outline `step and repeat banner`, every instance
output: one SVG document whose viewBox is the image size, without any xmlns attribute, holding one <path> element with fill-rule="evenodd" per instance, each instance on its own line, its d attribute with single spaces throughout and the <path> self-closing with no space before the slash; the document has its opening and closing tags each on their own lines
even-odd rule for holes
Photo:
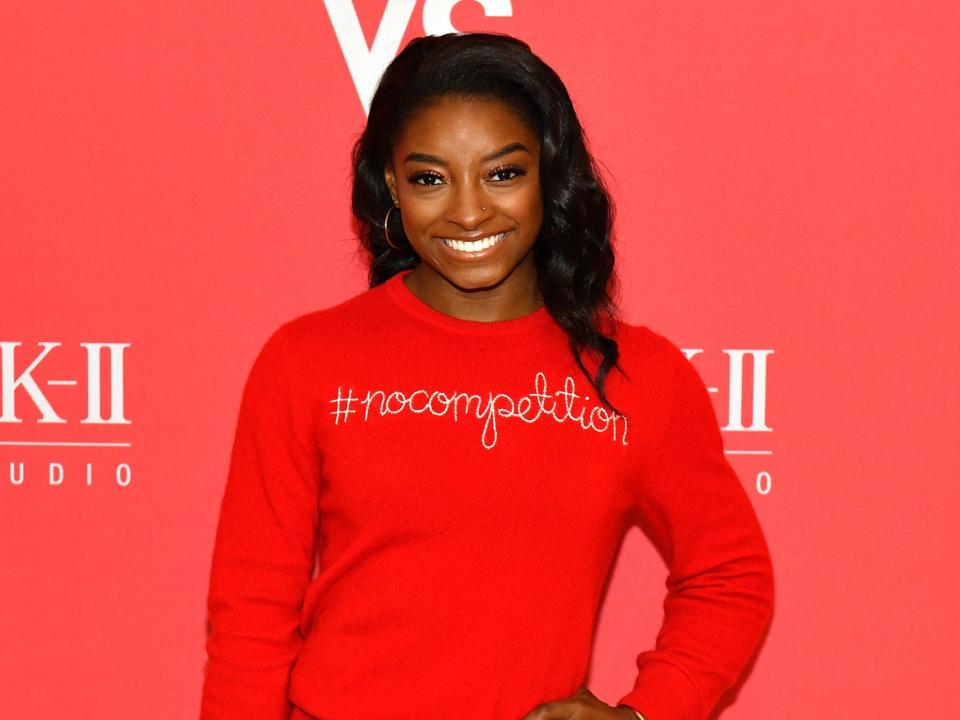
<svg viewBox="0 0 960 720">
<path fill-rule="evenodd" d="M 0 675 L 0 717 L 194 719 L 199 711 L 207 628 L 205 604 L 214 534 L 243 383 L 256 353 L 273 328 L 297 315 L 333 305 L 365 289 L 365 269 L 351 222 L 349 156 L 380 73 L 407 40 L 418 35 L 480 30 L 516 34 L 556 69 L 568 87 L 617 207 L 615 242 L 624 318 L 664 334 L 688 354 L 712 394 L 727 453 L 761 520 L 774 559 L 777 603 L 770 631 L 719 716 L 746 719 L 959 717 L 960 702 L 950 688 L 958 664 L 958 371 L 960 142 L 958 8 L 950 2 L 662 2 L 559 0 L 314 0 L 266 2 L 38 2 L 0 4 Z M 600 614 L 589 683 L 596 696 L 611 703 L 633 686 L 636 653 L 652 647 L 662 618 L 666 566 L 644 535 L 633 527 L 616 560 Z"/>
</svg>

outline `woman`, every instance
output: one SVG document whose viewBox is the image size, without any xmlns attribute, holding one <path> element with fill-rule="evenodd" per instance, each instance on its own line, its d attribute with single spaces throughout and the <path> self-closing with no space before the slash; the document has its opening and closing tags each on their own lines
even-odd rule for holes
<svg viewBox="0 0 960 720">
<path fill-rule="evenodd" d="M 613 303 L 612 210 L 563 82 L 522 41 L 498 34 L 455 34 L 413 39 L 387 69 L 372 101 L 367 127 L 354 148 L 353 209 L 370 263 L 370 289 L 337 305 L 290 320 L 274 331 L 259 352 L 245 386 L 216 537 L 209 593 L 210 636 L 201 714 L 204 720 L 224 718 L 354 720 L 456 717 L 483 720 L 613 719 L 696 720 L 705 719 L 751 657 L 772 612 L 773 576 L 768 550 L 753 508 L 725 457 L 712 403 L 696 370 L 672 342 L 648 328 L 622 322 Z M 638 654 L 636 683 L 611 707 L 584 687 L 600 599 L 620 538 L 634 522 L 645 530 L 669 564 L 663 624 L 654 647 Z"/>
</svg>

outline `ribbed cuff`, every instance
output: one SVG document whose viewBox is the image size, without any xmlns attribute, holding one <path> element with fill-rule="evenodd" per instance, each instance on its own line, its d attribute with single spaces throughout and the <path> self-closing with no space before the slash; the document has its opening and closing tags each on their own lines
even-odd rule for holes
<svg viewBox="0 0 960 720">
<path fill-rule="evenodd" d="M 702 702 L 698 690 L 683 671 L 671 663 L 657 660 L 645 663 L 640 670 L 633 690 L 618 700 L 617 705 L 624 704 L 639 711 L 647 720 L 705 720 L 707 709 L 702 707 Z"/>
</svg>

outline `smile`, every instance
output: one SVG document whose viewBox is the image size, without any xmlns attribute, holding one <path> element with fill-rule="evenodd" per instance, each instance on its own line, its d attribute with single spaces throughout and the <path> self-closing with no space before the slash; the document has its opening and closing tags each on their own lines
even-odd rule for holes
<svg viewBox="0 0 960 720">
<path fill-rule="evenodd" d="M 439 238 L 446 246 L 459 252 L 472 253 L 480 252 L 496 245 L 502 240 L 509 231 L 505 231 L 482 238 L 475 241 L 461 241 L 448 238 Z"/>
</svg>

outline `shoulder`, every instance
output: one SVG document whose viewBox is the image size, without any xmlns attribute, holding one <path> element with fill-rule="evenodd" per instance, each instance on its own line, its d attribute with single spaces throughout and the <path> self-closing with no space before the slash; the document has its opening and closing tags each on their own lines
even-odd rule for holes
<svg viewBox="0 0 960 720">
<path fill-rule="evenodd" d="M 712 415 L 712 404 L 706 384 L 694 364 L 676 342 L 666 335 L 644 326 L 628 326 L 625 333 L 631 339 L 626 343 L 635 358 L 641 358 L 637 363 L 641 365 L 648 381 L 648 401 L 661 405 L 673 412 L 679 408 L 686 413 L 697 413 L 707 421 Z"/>
<path fill-rule="evenodd" d="M 337 338 L 356 333 L 371 325 L 382 314 L 385 298 L 385 287 L 382 283 L 376 287 L 364 290 L 333 305 L 304 313 L 288 319 L 277 327 L 273 332 L 284 336 L 292 343 L 310 343 L 322 339 Z"/>
<path fill-rule="evenodd" d="M 619 320 L 615 324 L 615 338 L 618 343 L 618 347 L 624 360 L 633 364 L 662 367 L 674 372 L 677 365 L 688 361 L 685 355 L 678 345 L 666 335 L 642 324 L 634 324 Z"/>
<path fill-rule="evenodd" d="M 352 348 L 360 351 L 375 341 L 378 333 L 377 324 L 382 322 L 384 306 L 384 286 L 367 289 L 325 308 L 316 309 L 290 317 L 278 323 L 264 335 L 259 345 L 258 360 L 281 363 L 293 368 L 307 361 L 313 368 L 336 361 L 338 356 Z"/>
<path fill-rule="evenodd" d="M 623 365 L 630 377 L 630 384 L 635 394 L 633 398 L 649 417 L 652 426 L 661 428 L 653 434 L 661 437 L 669 427 L 685 427 L 689 433 L 705 432 L 717 436 L 717 421 L 712 399 L 704 381 L 693 363 L 675 341 L 666 334 L 642 325 L 624 323 L 621 329 L 623 340 Z"/>
<path fill-rule="evenodd" d="M 618 362 L 626 372 L 631 385 L 639 392 L 644 404 L 665 406 L 689 400 L 707 394 L 705 385 L 697 369 L 678 344 L 668 335 L 644 325 L 619 322 L 617 333 L 619 355 Z"/>
<path fill-rule="evenodd" d="M 293 347 L 304 347 L 335 343 L 342 344 L 354 344 L 358 341 L 376 337 L 379 325 L 385 322 L 385 311 L 389 305 L 386 293 L 386 285 L 382 283 L 376 287 L 363 290 L 332 305 L 300 314 L 290 318 L 277 325 L 269 335 L 268 342 L 272 340 Z"/>
</svg>

